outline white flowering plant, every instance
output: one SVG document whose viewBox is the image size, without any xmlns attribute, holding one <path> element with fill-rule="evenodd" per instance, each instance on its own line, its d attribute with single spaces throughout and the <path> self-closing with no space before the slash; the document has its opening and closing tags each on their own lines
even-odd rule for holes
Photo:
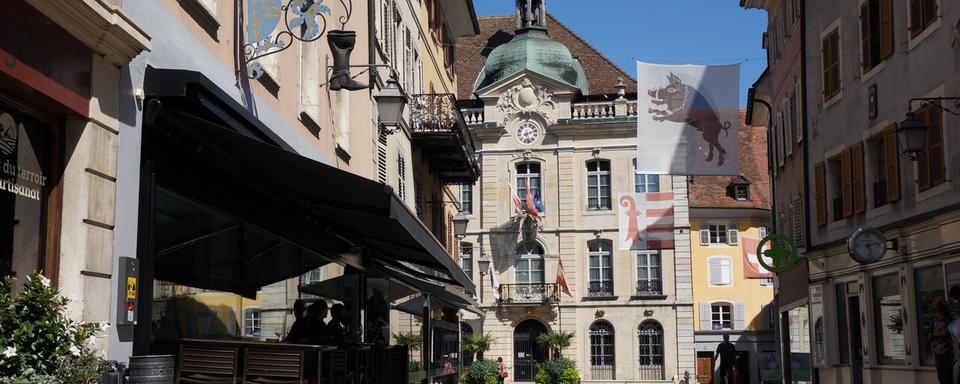
<svg viewBox="0 0 960 384">
<path fill-rule="evenodd" d="M 97 383 L 107 367 L 96 344 L 97 334 L 106 329 L 106 324 L 76 322 L 67 316 L 65 310 L 68 300 L 62 297 L 58 289 L 50 284 L 50 280 L 35 272 L 28 277 L 17 297 L 12 296 L 13 278 L 9 276 L 0 282 L 0 383 L 21 380 L 76 384 Z"/>
</svg>

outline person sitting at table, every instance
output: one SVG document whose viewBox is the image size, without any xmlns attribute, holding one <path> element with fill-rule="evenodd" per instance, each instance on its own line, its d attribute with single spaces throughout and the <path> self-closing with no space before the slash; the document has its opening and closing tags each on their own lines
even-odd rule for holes
<svg viewBox="0 0 960 384">
<path fill-rule="evenodd" d="M 331 309 L 332 318 L 326 329 L 326 341 L 332 345 L 342 345 L 347 343 L 347 335 L 346 324 L 348 321 L 349 314 L 346 308 L 343 304 L 334 304 Z"/>
<path fill-rule="evenodd" d="M 309 344 L 324 344 L 326 337 L 326 331 L 327 325 L 324 321 L 328 313 L 328 306 L 327 302 L 323 300 L 319 300 L 311 305 L 307 310 L 307 318 L 310 319 L 306 330 L 307 338 Z"/>
<path fill-rule="evenodd" d="M 296 300 L 294 304 L 293 313 L 295 320 L 283 342 L 296 342 L 296 340 L 305 338 L 305 331 L 307 323 L 305 316 L 305 304 L 303 300 Z"/>
</svg>

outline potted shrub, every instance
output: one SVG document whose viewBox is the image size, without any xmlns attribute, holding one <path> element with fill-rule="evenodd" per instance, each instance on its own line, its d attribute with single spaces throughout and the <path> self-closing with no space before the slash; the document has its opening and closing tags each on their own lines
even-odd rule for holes
<svg viewBox="0 0 960 384">
<path fill-rule="evenodd" d="M 538 335 L 536 340 L 538 344 L 542 345 L 550 349 L 552 359 L 557 359 L 562 357 L 562 350 L 570 346 L 575 335 L 575 332 L 565 332 L 567 331 L 556 332 L 550 331 Z"/>
<path fill-rule="evenodd" d="M 537 365 L 535 380 L 535 384 L 580 384 L 580 378 L 573 361 L 562 357 L 559 357 L 554 359 Z"/>
<path fill-rule="evenodd" d="M 27 280 L 18 296 L 13 298 L 12 291 L 14 279 L 10 277 L 4 278 L 0 284 L 0 384 L 30 382 L 41 384 L 98 384 L 108 367 L 98 350 L 97 335 L 107 329 L 106 323 L 79 323 L 69 318 L 64 311 L 68 300 L 60 296 L 59 290 L 51 285 L 50 280 L 35 272 Z"/>
<path fill-rule="evenodd" d="M 497 384 L 497 364 L 495 361 L 487 360 L 477 360 L 461 374 L 460 381 L 461 384 Z"/>
</svg>

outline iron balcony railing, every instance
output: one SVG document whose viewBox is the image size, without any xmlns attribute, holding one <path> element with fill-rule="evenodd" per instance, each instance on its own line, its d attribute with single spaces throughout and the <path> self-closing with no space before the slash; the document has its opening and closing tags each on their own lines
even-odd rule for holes
<svg viewBox="0 0 960 384">
<path fill-rule="evenodd" d="M 662 280 L 638 280 L 636 283 L 636 296 L 641 297 L 657 296 L 661 296 L 663 293 Z"/>
<path fill-rule="evenodd" d="M 472 169 L 479 171 L 479 166 L 476 160 L 476 148 L 468 129 L 462 113 L 458 106 L 457 98 L 452 94 L 415 94 L 410 96 L 411 119 L 412 131 L 414 135 L 428 135 L 432 136 L 445 135 L 455 138 L 462 147 L 467 161 Z"/>
<path fill-rule="evenodd" d="M 501 284 L 499 289 L 501 303 L 510 304 L 538 304 L 548 302 L 555 302 L 559 301 L 559 294 L 557 284 L 549 283 L 528 283 L 524 284 Z"/>
<path fill-rule="evenodd" d="M 606 297 L 613 296 L 613 281 L 590 281 L 588 284 L 588 297 Z"/>
</svg>

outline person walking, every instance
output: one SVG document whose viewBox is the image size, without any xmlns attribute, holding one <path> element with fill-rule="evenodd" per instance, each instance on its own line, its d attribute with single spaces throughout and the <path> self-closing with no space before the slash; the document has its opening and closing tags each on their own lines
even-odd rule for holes
<svg viewBox="0 0 960 384">
<path fill-rule="evenodd" d="M 505 367 L 502 357 L 498 357 L 497 362 L 497 384 L 504 384 L 505 380 L 508 376 L 508 373 Z"/>
<path fill-rule="evenodd" d="M 929 325 L 929 336 L 934 354 L 938 379 L 940 384 L 954 384 L 953 379 L 954 351 L 953 353 L 953 338 L 948 328 L 950 321 L 950 317 L 945 300 L 940 297 L 938 297 L 933 300 L 932 304 L 934 315 L 933 323 Z"/>
<path fill-rule="evenodd" d="M 716 353 L 720 360 L 720 378 L 717 384 L 734 384 L 735 380 L 733 372 L 735 360 L 736 350 L 734 344 L 729 341 L 730 337 L 728 334 L 723 334 L 723 342 L 718 345 Z"/>
</svg>

